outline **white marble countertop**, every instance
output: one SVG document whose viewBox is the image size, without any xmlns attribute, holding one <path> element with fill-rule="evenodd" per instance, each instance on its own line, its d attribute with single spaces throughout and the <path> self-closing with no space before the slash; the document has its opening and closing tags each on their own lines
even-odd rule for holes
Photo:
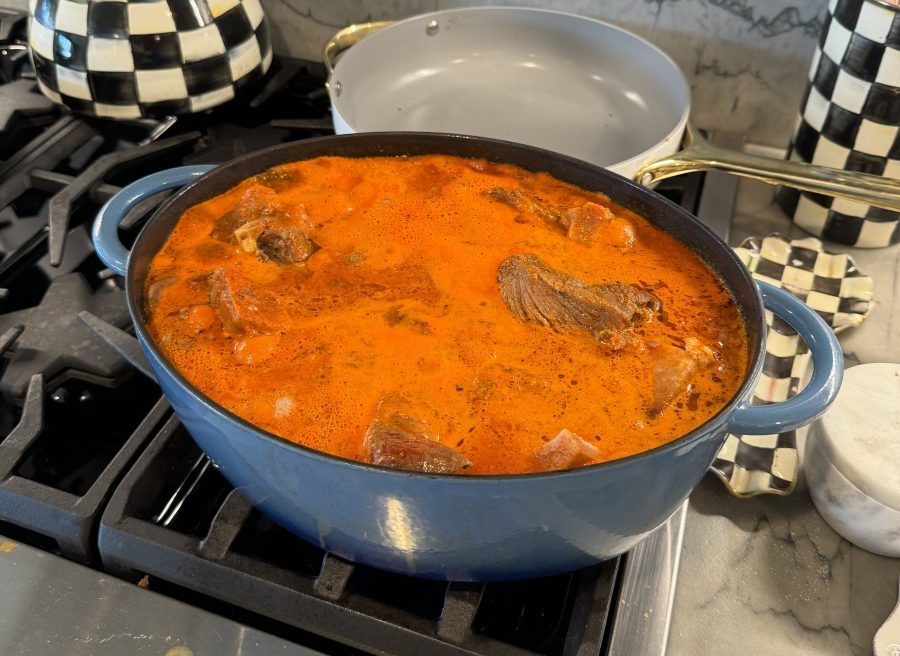
<svg viewBox="0 0 900 656">
<path fill-rule="evenodd" d="M 667 654 L 699 656 L 730 654 L 748 656 L 782 654 L 820 656 L 871 655 L 873 634 L 896 605 L 900 559 L 883 558 L 855 547 L 835 533 L 816 511 L 801 477 L 796 490 L 788 497 L 766 496 L 743 500 L 731 497 L 720 482 L 709 475 L 691 496 Z M 852 253 L 860 270 L 874 277 L 877 306 L 863 325 L 840 334 L 848 366 L 860 362 L 900 362 L 900 245 L 887 249 L 863 250 L 827 243 L 828 250 Z M 748 236 L 763 236 L 775 231 L 791 236 L 808 236 L 790 223 L 772 202 L 773 187 L 747 180 L 740 183 L 731 241 L 735 245 Z M 805 431 L 797 435 L 802 445 Z"/>
</svg>

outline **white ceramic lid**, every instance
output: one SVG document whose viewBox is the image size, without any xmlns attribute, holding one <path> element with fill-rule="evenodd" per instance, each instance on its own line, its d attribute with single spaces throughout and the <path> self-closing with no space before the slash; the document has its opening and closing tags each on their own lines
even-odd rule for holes
<svg viewBox="0 0 900 656">
<path fill-rule="evenodd" d="M 821 439 L 820 447 L 839 471 L 863 493 L 889 507 L 900 509 L 900 364 L 874 363 L 855 366 L 846 371 L 842 386 L 834 404 L 819 421 L 819 431 L 810 434 L 809 439 Z"/>
</svg>

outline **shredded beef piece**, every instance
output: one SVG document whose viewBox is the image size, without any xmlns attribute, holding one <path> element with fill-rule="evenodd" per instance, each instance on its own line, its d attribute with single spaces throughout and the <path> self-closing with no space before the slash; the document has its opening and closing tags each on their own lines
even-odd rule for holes
<svg viewBox="0 0 900 656">
<path fill-rule="evenodd" d="M 513 189 L 498 187 L 488 191 L 489 196 L 514 208 L 523 213 L 532 213 L 546 222 L 553 224 L 561 223 L 562 211 L 548 204 L 539 201 L 530 196 L 527 192 L 520 188 Z"/>
<path fill-rule="evenodd" d="M 223 330 L 232 333 L 258 333 L 269 334 L 277 323 L 278 301 L 270 295 L 255 289 L 251 281 L 236 273 L 220 267 L 211 273 L 208 279 L 209 305 L 215 311 L 222 323 Z"/>
<path fill-rule="evenodd" d="M 380 402 L 373 422 L 367 430 L 364 440 L 370 463 L 393 468 L 431 473 L 457 473 L 469 467 L 471 463 L 461 454 L 455 450 L 442 444 L 429 435 L 426 423 L 420 418 L 409 414 L 410 408 L 406 400 L 389 394 Z"/>
<path fill-rule="evenodd" d="M 554 269 L 532 254 L 513 255 L 502 262 L 498 270 L 500 294 L 510 311 L 523 321 L 542 324 L 557 332 L 586 330 L 599 342 L 613 348 L 622 348 L 627 342 L 626 332 L 653 319 L 655 313 L 662 308 L 658 298 L 632 285 L 620 283 L 590 285 L 581 280 Z"/>
<path fill-rule="evenodd" d="M 539 462 L 545 470 L 554 470 L 567 469 L 584 465 L 601 454 L 600 449 L 575 433 L 567 429 L 562 429 L 557 436 L 543 445 L 536 455 Z"/>
<path fill-rule="evenodd" d="M 649 355 L 653 360 L 653 381 L 652 400 L 646 410 L 650 417 L 658 416 L 666 408 L 680 395 L 688 389 L 692 380 L 700 370 L 711 365 L 716 361 L 714 352 L 694 337 L 688 337 L 685 341 L 685 349 L 667 344 L 652 345 L 648 350 Z"/>
</svg>

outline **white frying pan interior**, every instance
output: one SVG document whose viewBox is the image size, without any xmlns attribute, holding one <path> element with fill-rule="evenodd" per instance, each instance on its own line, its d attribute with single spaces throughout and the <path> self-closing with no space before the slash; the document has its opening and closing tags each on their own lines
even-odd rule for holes
<svg viewBox="0 0 900 656">
<path fill-rule="evenodd" d="M 659 49 L 631 33 L 602 22 L 570 14 L 536 9 L 487 7 L 441 11 L 410 18 L 373 33 L 345 52 L 339 59 L 329 86 L 337 133 L 376 131 L 431 131 L 487 136 L 536 146 L 585 160 L 629 177 L 642 165 L 678 151 L 691 106 L 688 84 L 676 64 Z"/>
</svg>

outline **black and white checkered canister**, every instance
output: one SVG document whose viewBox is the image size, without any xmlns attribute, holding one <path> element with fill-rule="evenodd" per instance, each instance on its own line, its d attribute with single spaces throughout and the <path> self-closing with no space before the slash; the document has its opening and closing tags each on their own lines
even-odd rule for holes
<svg viewBox="0 0 900 656">
<path fill-rule="evenodd" d="M 879 0 L 831 0 L 823 29 L 809 70 L 809 84 L 800 107 L 800 115 L 790 148 L 790 158 L 799 161 L 900 179 L 900 23 L 900 8 Z M 796 224 L 809 232 L 833 241 L 860 247 L 885 247 L 900 241 L 900 214 L 853 201 L 783 188 L 777 194 L 778 202 Z"/>
<path fill-rule="evenodd" d="M 51 99 L 83 114 L 122 119 L 200 112 L 231 100 L 240 88 L 260 78 L 271 64 L 272 54 L 267 22 L 259 0 L 31 0 L 29 39 L 34 66 L 41 91 Z"/>
</svg>

